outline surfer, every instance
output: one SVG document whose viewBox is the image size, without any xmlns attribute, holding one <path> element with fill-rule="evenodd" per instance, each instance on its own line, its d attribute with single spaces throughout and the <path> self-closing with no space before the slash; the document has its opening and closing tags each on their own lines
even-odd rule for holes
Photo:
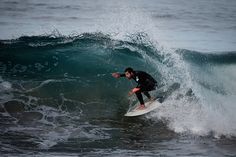
<svg viewBox="0 0 236 157">
<path fill-rule="evenodd" d="M 143 98 L 142 93 L 150 100 L 153 100 L 148 92 L 156 89 L 157 85 L 157 82 L 152 76 L 145 72 L 141 71 L 135 71 L 131 68 L 129 67 L 125 69 L 124 74 L 121 74 L 117 72 L 116 73 L 112 73 L 112 76 L 115 78 L 125 77 L 130 80 L 133 79 L 138 83 L 137 87 L 133 88 L 129 93 L 129 97 L 130 96 L 135 93 L 140 103 L 139 109 L 144 109 L 145 107 Z"/>
</svg>

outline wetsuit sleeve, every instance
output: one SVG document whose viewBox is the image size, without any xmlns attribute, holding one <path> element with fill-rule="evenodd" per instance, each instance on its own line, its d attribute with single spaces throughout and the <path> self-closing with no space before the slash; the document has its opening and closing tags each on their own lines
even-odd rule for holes
<svg viewBox="0 0 236 157">
<path fill-rule="evenodd" d="M 142 87 L 141 84 L 139 84 L 135 87 L 137 88 L 141 88 Z"/>
</svg>

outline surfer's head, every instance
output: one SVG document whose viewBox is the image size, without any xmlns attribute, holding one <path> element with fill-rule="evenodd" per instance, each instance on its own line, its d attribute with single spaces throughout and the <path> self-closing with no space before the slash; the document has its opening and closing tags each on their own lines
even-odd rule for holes
<svg viewBox="0 0 236 157">
<path fill-rule="evenodd" d="M 134 70 L 131 68 L 129 67 L 125 69 L 125 74 L 126 78 L 130 80 L 130 78 L 131 80 L 134 75 Z"/>
</svg>

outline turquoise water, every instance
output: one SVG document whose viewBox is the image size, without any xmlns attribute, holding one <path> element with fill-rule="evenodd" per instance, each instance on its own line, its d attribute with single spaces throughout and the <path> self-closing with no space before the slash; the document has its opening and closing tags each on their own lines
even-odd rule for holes
<svg viewBox="0 0 236 157">
<path fill-rule="evenodd" d="M 147 3 L 143 1 L 120 1 L 116 3 L 105 1 L 79 1 L 37 2 L 1 1 L 0 43 L 0 154 L 4 156 L 235 156 L 236 136 L 235 96 L 236 90 L 235 82 L 236 78 L 235 24 L 234 15 L 235 9 L 233 1 L 220 1 L 197 1 L 182 1 L 178 3 L 173 1 L 151 1 Z M 149 73 L 158 81 L 158 89 L 150 94 L 163 96 L 163 101 L 161 106 L 153 112 L 136 118 L 128 118 L 123 116 L 132 104 L 137 102 L 135 96 L 128 97 L 128 91 L 135 86 L 135 82 L 129 81 L 124 78 L 116 79 L 110 75 L 114 72 L 123 72 L 125 68 L 129 66 Z"/>
</svg>

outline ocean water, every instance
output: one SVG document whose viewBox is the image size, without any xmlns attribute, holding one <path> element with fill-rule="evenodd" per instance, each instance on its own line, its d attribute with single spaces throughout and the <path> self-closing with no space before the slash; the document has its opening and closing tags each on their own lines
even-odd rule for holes
<svg viewBox="0 0 236 157">
<path fill-rule="evenodd" d="M 7 156 L 215 156 L 236 156 L 236 83 L 236 1 L 230 0 L 201 0 L 197 1 L 191 0 L 153 0 L 147 1 L 141 0 L 133 1 L 129 0 L 113 1 L 104 0 L 54 1 L 39 1 L 1 0 L 0 5 L 0 129 L 0 156 Z M 144 116 L 129 118 L 123 116 L 129 108 L 137 101 L 134 96 L 128 97 L 128 91 L 135 86 L 134 82 L 123 79 L 114 79 L 111 75 L 112 71 L 122 73 L 127 66 L 150 73 L 158 82 L 158 89 L 150 94 L 163 96 L 163 101 L 158 109 Z"/>
</svg>

